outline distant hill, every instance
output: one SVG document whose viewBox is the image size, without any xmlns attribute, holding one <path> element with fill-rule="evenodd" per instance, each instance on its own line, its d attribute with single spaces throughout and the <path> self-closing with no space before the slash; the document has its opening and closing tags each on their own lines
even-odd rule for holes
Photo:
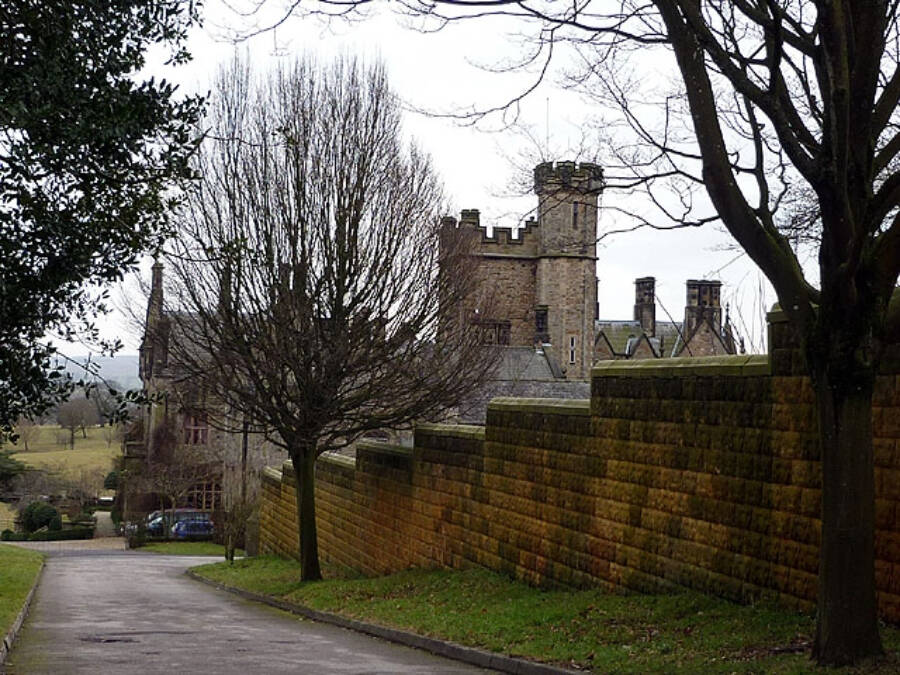
<svg viewBox="0 0 900 675">
<path fill-rule="evenodd" d="M 139 389 L 141 385 L 138 372 L 139 368 L 139 356 L 132 354 L 126 354 L 113 357 L 104 357 L 94 355 L 90 357 L 91 362 L 99 367 L 99 375 L 108 382 L 114 382 L 124 389 Z M 84 370 L 68 362 L 65 369 L 77 380 L 84 378 L 85 374 Z M 87 356 L 82 355 L 69 357 L 78 362 L 83 362 L 87 360 Z"/>
</svg>

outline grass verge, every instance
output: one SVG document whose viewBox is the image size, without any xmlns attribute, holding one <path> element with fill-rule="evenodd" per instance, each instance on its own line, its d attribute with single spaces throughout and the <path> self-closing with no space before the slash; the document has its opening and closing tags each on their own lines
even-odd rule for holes
<svg viewBox="0 0 900 675">
<path fill-rule="evenodd" d="M 225 548 L 223 545 L 202 541 L 193 542 L 187 541 L 166 541 L 146 543 L 136 550 L 140 551 L 172 555 L 217 556 L 224 558 Z M 241 549 L 236 549 L 235 556 L 244 556 L 244 551 Z"/>
<path fill-rule="evenodd" d="M 744 606 L 692 592 L 669 595 L 613 595 L 598 591 L 542 591 L 479 568 L 465 571 L 410 571 L 373 579 L 338 579 L 315 583 L 300 583 L 298 563 L 273 557 L 262 557 L 193 568 L 197 574 L 218 582 L 320 610 L 517 657 L 608 673 L 686 673 L 709 672 L 742 673 L 819 673 L 807 656 L 815 624 L 811 617 L 766 606 Z M 838 673 L 900 672 L 900 629 L 883 626 L 882 636 L 889 655 L 878 662 Z"/>
<path fill-rule="evenodd" d="M 12 546 L 0 544 L 0 641 L 5 637 L 20 611 L 40 569 L 43 558 L 41 553 Z"/>
</svg>

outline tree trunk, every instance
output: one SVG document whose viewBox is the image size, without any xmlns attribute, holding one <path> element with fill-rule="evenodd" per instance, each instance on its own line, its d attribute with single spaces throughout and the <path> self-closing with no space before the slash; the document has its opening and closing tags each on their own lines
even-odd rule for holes
<svg viewBox="0 0 900 675">
<path fill-rule="evenodd" d="M 322 579 L 318 555 L 315 497 L 315 466 L 316 456 L 315 445 L 308 445 L 302 453 L 294 453 L 293 462 L 296 486 L 296 495 L 301 571 L 301 581 L 314 581 Z"/>
<path fill-rule="evenodd" d="M 234 542 L 234 537 L 231 531 L 229 531 L 226 537 L 225 542 L 225 560 L 233 565 L 234 559 L 234 553 L 235 549 Z"/>
<path fill-rule="evenodd" d="M 171 518 L 167 521 L 164 514 L 163 521 L 163 538 L 168 541 L 171 537 L 171 529 L 175 523 L 176 510 L 177 506 L 177 501 L 175 497 L 170 497 L 171 505 Z"/>
<path fill-rule="evenodd" d="M 874 501 L 875 495 L 872 432 L 872 398 L 874 375 L 872 368 L 848 366 L 846 362 L 834 369 L 823 366 L 814 376 L 821 445 L 822 475 L 822 530 L 818 585 L 818 617 L 813 657 L 819 665 L 837 666 L 855 663 L 861 659 L 883 654 L 878 628 L 874 575 Z"/>
</svg>

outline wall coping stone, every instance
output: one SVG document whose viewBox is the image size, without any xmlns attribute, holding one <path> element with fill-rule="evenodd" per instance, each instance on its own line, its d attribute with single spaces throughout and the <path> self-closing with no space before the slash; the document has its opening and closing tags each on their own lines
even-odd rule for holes
<svg viewBox="0 0 900 675">
<path fill-rule="evenodd" d="M 767 322 L 768 324 L 777 323 L 787 323 L 789 319 L 786 312 L 780 308 L 778 304 L 776 303 L 771 311 L 766 314 Z"/>
<path fill-rule="evenodd" d="M 404 457 L 410 457 L 413 452 L 412 448 L 389 443 L 381 441 L 369 440 L 365 440 L 357 442 L 357 449 L 368 451 L 380 454 L 385 454 Z"/>
<path fill-rule="evenodd" d="M 514 411 L 532 413 L 544 413 L 566 415 L 590 416 L 590 399 L 527 398 L 507 397 L 495 397 L 489 402 L 487 407 L 488 411 Z"/>
<path fill-rule="evenodd" d="M 356 460 L 354 457 L 335 452 L 326 452 L 319 456 L 318 461 L 323 461 L 328 463 L 351 468 L 355 468 L 356 464 Z"/>
<path fill-rule="evenodd" d="M 765 354 L 759 355 L 727 355 L 700 357 L 686 357 L 655 359 L 599 361 L 592 369 L 592 377 L 663 377 L 693 375 L 702 376 L 759 376 L 771 374 L 769 355 Z"/>
<path fill-rule="evenodd" d="M 271 466 L 267 466 L 262 470 L 262 475 L 263 479 L 269 479 L 280 483 L 282 476 L 282 469 L 275 467 Z"/>
<path fill-rule="evenodd" d="M 484 440 L 485 436 L 485 426 L 458 424 L 445 424 L 447 423 L 433 424 L 429 423 L 427 424 L 417 424 L 415 428 L 415 432 L 422 432 L 428 435 L 435 436 L 446 436 Z"/>
</svg>

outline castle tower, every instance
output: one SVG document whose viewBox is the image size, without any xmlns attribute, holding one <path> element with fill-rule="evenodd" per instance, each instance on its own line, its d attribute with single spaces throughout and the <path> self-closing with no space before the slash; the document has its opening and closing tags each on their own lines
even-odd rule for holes
<svg viewBox="0 0 900 675">
<path fill-rule="evenodd" d="M 683 332 L 686 337 L 693 334 L 701 320 L 706 318 L 716 331 L 720 332 L 722 320 L 721 314 L 720 297 L 721 282 L 714 280 L 687 280 L 686 285 L 686 296 L 685 319 Z"/>
<path fill-rule="evenodd" d="M 642 329 L 649 337 L 654 337 L 656 333 L 655 308 L 655 277 L 643 277 L 635 280 L 635 293 L 634 320 L 639 321 Z"/>
<path fill-rule="evenodd" d="M 534 188 L 539 200 L 538 211 L 538 229 L 540 236 L 537 254 L 535 312 L 535 333 L 543 343 L 548 336 L 551 352 L 561 366 L 566 368 L 566 379 L 580 380 L 589 378 L 592 361 L 593 336 L 597 307 L 596 247 L 598 198 L 603 188 L 603 175 L 601 167 L 590 163 L 559 162 L 539 164 L 534 171 Z"/>
</svg>

